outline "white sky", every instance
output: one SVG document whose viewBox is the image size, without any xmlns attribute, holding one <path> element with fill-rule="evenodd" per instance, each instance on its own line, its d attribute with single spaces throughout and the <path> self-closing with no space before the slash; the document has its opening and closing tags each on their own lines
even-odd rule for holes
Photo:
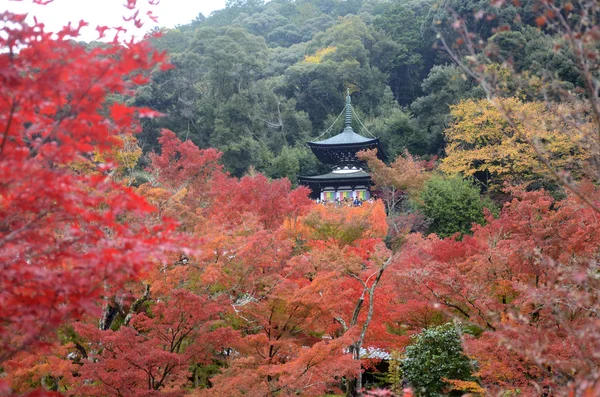
<svg viewBox="0 0 600 397">
<path fill-rule="evenodd" d="M 58 31 L 70 21 L 76 26 L 81 19 L 88 22 L 89 26 L 81 30 L 81 40 L 93 40 L 97 38 L 96 26 L 107 26 L 112 27 L 123 26 L 128 29 L 127 37 L 133 35 L 140 37 L 154 26 L 173 27 L 179 24 L 189 23 L 201 13 L 207 16 L 212 12 L 225 7 L 225 0 L 160 0 L 159 5 L 150 6 L 147 0 L 137 0 L 140 16 L 145 25 L 140 29 L 135 29 L 132 23 L 123 21 L 123 15 L 128 16 L 132 13 L 124 7 L 126 0 L 55 0 L 49 4 L 43 5 L 34 4 L 32 0 L 17 1 L 13 0 L 0 0 L 0 12 L 7 10 L 16 13 L 28 13 L 32 21 L 32 16 L 36 16 L 39 21 L 44 23 L 47 31 Z M 146 14 L 148 10 L 158 17 L 158 25 L 149 19 Z M 106 33 L 112 38 L 113 34 Z"/>
</svg>

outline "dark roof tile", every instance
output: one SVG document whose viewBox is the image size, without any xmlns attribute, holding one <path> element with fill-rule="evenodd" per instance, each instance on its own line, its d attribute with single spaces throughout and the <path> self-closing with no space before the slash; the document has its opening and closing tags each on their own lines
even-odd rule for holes
<svg viewBox="0 0 600 397">
<path fill-rule="evenodd" d="M 313 181 L 322 180 L 330 180 L 334 179 L 339 180 L 347 179 L 364 178 L 370 178 L 369 174 L 361 170 L 360 171 L 349 173 L 338 173 L 332 172 L 325 174 L 314 176 L 299 176 L 303 180 L 315 180 Z"/>
</svg>

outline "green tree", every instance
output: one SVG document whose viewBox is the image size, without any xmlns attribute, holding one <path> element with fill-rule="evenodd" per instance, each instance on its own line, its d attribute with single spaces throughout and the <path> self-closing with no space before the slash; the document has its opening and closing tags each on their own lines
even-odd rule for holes
<svg viewBox="0 0 600 397">
<path fill-rule="evenodd" d="M 248 136 L 243 136 L 222 147 L 223 154 L 222 161 L 230 172 L 235 176 L 240 177 L 246 173 L 252 167 L 261 172 L 270 164 L 271 160 L 272 154 L 264 145 Z"/>
<path fill-rule="evenodd" d="M 374 39 L 366 23 L 356 16 L 348 16 L 339 20 L 335 25 L 323 32 L 316 34 L 307 46 L 307 55 L 303 60 L 288 68 L 285 73 L 287 88 L 284 95 L 297 98 L 298 109 L 306 111 L 315 127 L 320 129 L 328 116 L 339 112 L 343 108 L 345 89 L 350 87 L 353 97 L 353 104 L 364 111 L 370 112 L 378 106 L 385 84 L 386 77 L 378 68 L 371 66 L 369 49 L 373 46 Z"/>
<path fill-rule="evenodd" d="M 539 85 L 538 79 L 545 78 L 560 87 L 571 90 L 576 86 L 584 87 L 573 55 L 568 52 L 568 46 L 564 38 L 556 37 L 545 33 L 536 27 L 525 26 L 521 29 L 514 31 L 500 31 L 489 38 L 485 49 L 486 55 L 490 62 L 510 66 L 512 73 L 507 78 L 507 82 L 502 81 L 503 85 L 504 96 L 524 94 L 531 98 L 538 100 L 544 100 L 551 92 L 540 93 L 537 89 Z M 534 86 L 527 88 L 528 83 Z"/>
<path fill-rule="evenodd" d="M 277 47 L 270 50 L 269 64 L 264 74 L 269 77 L 274 76 L 282 80 L 286 69 L 292 65 L 295 64 L 303 59 L 306 53 L 306 43 L 298 43 L 290 46 L 286 48 L 282 47 Z"/>
<path fill-rule="evenodd" d="M 476 33 L 483 38 L 488 38 L 494 34 L 499 26 L 510 26 L 513 30 L 528 24 L 532 26 L 535 16 L 532 12 L 531 1 L 527 0 L 520 2 L 506 2 L 504 7 L 498 7 L 488 0 L 446 0 L 443 5 L 430 7 L 422 25 L 422 33 L 426 40 L 435 41 L 435 37 L 440 34 L 451 42 L 457 36 L 451 25 L 456 14 L 463 16 L 469 31 Z M 483 12 L 491 18 L 482 18 L 477 12 Z"/>
<path fill-rule="evenodd" d="M 259 78 L 265 68 L 268 55 L 266 43 L 262 37 L 252 35 L 242 28 L 233 27 L 219 31 L 216 38 L 212 39 L 202 48 L 207 76 L 213 90 L 213 94 L 216 98 L 224 99 L 248 87 Z"/>
<path fill-rule="evenodd" d="M 471 360 L 463 353 L 460 337 L 454 324 L 449 323 L 444 325 L 426 329 L 422 332 L 412 337 L 413 343 L 406 348 L 405 356 L 401 363 L 401 368 L 404 376 L 415 390 L 418 396 L 424 396 L 433 397 L 445 395 L 442 390 L 450 384 L 446 380 L 473 381 Z"/>
<path fill-rule="evenodd" d="M 191 139 L 197 146 L 206 147 L 208 143 L 208 136 L 199 122 L 198 103 L 202 98 L 205 81 L 201 57 L 197 54 L 186 51 L 180 53 L 171 53 L 171 62 L 175 68 L 163 72 L 159 71 L 155 72 L 151 83 L 138 88 L 134 97 L 131 101 L 134 105 L 148 107 L 163 113 L 165 117 L 143 120 L 143 132 L 138 137 L 145 152 L 158 149 L 158 138 L 163 127 L 177 132 L 182 139 Z"/>
<path fill-rule="evenodd" d="M 302 23 L 302 27 L 300 29 L 300 33 L 302 36 L 302 41 L 308 41 L 312 39 L 314 35 L 327 29 L 334 25 L 335 21 L 334 19 L 327 15 L 322 15 L 315 17 L 311 18 Z"/>
<path fill-rule="evenodd" d="M 271 32 L 276 29 L 288 25 L 289 20 L 277 12 L 277 10 L 272 7 L 268 7 L 262 12 L 253 14 L 249 16 L 245 14 L 240 15 L 240 22 L 241 26 L 247 29 L 251 33 L 255 35 L 264 37 L 266 39 Z M 295 25 L 290 25 L 287 29 L 296 29 Z"/>
<path fill-rule="evenodd" d="M 226 3 L 226 7 L 229 8 L 243 8 L 254 9 L 260 7 L 264 4 L 264 0 L 227 0 Z"/>
<path fill-rule="evenodd" d="M 285 147 L 278 156 L 273 159 L 268 170 L 269 177 L 278 178 L 286 177 L 295 184 L 297 180 L 296 177 L 300 171 L 299 155 L 297 150 L 291 148 Z"/>
<path fill-rule="evenodd" d="M 418 125 L 427 133 L 427 139 L 431 145 L 429 149 L 431 153 L 439 152 L 443 147 L 443 133 L 451 120 L 450 105 L 456 104 L 462 99 L 476 98 L 474 99 L 484 98 L 484 92 L 475 82 L 470 79 L 456 66 L 434 66 L 427 77 L 422 83 L 422 88 L 425 95 L 417 99 L 412 103 L 411 108 L 415 115 Z"/>
<path fill-rule="evenodd" d="M 178 27 L 170 29 L 164 28 L 157 28 L 153 31 L 160 34 L 158 36 L 151 39 L 153 46 L 160 51 L 167 51 L 171 54 L 176 53 L 181 53 L 187 50 L 190 43 L 194 36 L 193 31 L 178 26 Z M 183 26 L 189 26 L 188 24 Z"/>
<path fill-rule="evenodd" d="M 377 136 L 382 143 L 386 156 L 390 159 L 394 159 L 406 150 L 411 154 L 421 156 L 431 153 L 430 149 L 433 145 L 427 132 L 420 128 L 417 122 L 411 113 L 400 107 L 394 98 L 392 92 L 387 86 L 382 96 L 381 105 L 376 109 L 371 117 L 365 120 L 365 126 Z"/>
<path fill-rule="evenodd" d="M 495 208 L 490 199 L 482 199 L 479 189 L 469 180 L 456 176 L 446 178 L 438 176 L 434 176 L 426 182 L 420 197 L 420 201 L 417 205 L 426 216 L 432 220 L 429 231 L 437 234 L 441 237 L 447 237 L 456 233 L 465 234 L 470 234 L 473 223 L 481 224 L 485 222 L 483 210 L 487 208 L 495 213 Z"/>
<path fill-rule="evenodd" d="M 384 35 L 378 36 L 372 51 L 372 58 L 375 65 L 389 75 L 388 82 L 398 102 L 404 106 L 409 105 L 421 92 L 420 84 L 432 65 L 434 54 L 432 47 L 433 42 L 424 40 L 421 30 L 421 25 L 429 7 L 429 1 L 418 2 L 411 4 L 403 0 L 398 0 L 379 4 L 376 11 L 377 15 L 374 19 L 373 26 Z"/>
</svg>

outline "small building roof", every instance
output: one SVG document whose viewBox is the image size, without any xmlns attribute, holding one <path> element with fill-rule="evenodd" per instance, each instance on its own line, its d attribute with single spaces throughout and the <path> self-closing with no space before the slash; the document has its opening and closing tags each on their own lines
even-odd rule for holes
<svg viewBox="0 0 600 397">
<path fill-rule="evenodd" d="M 364 171 L 360 170 L 361 171 L 346 173 L 340 173 L 332 172 L 325 174 L 313 176 L 300 176 L 301 180 L 312 181 L 352 181 L 362 179 L 370 179 L 370 175 Z"/>
</svg>

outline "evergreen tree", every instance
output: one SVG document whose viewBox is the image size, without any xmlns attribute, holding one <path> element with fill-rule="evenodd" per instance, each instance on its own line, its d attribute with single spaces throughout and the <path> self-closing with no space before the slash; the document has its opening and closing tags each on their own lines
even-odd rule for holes
<svg viewBox="0 0 600 397">
<path fill-rule="evenodd" d="M 444 389 L 448 384 L 447 380 L 459 380 L 470 381 L 474 380 L 472 373 L 472 365 L 470 359 L 463 353 L 460 337 L 454 324 L 449 323 L 444 325 L 426 329 L 422 332 L 412 337 L 413 343 L 406 348 L 405 356 L 401 363 L 401 368 L 404 375 L 419 396 L 435 397 L 445 395 Z"/>
</svg>

